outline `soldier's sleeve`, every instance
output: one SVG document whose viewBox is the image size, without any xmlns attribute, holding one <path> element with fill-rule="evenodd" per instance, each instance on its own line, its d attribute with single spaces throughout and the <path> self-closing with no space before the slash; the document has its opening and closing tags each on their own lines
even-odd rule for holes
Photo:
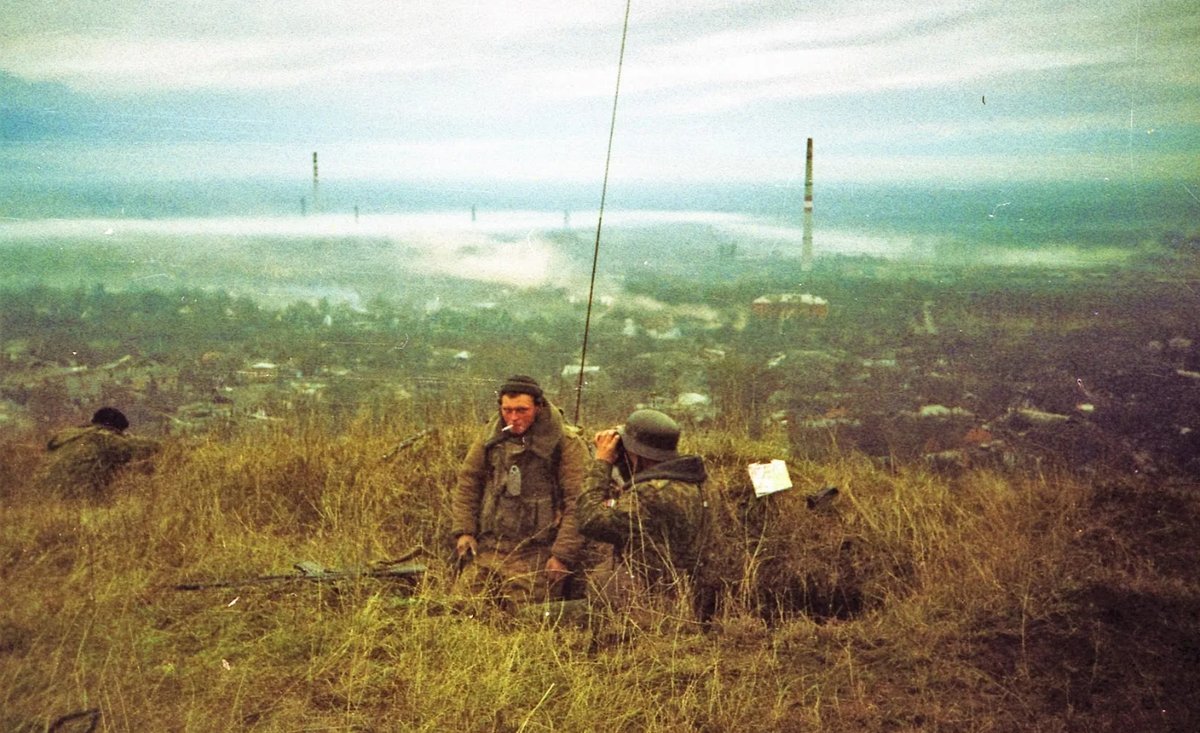
<svg viewBox="0 0 1200 733">
<path fill-rule="evenodd" d="M 459 469 L 452 496 L 451 519 L 451 533 L 454 538 L 464 534 L 475 535 L 478 531 L 478 522 L 483 493 L 487 477 L 486 453 L 482 440 L 477 440 L 471 446 Z"/>
<path fill-rule="evenodd" d="M 89 443 L 101 462 L 113 469 L 123 465 L 134 459 L 134 443 L 132 437 L 106 430 L 97 430 L 90 435 Z"/>
<path fill-rule="evenodd" d="M 125 436 L 126 443 L 129 454 L 129 460 L 137 461 L 152 457 L 160 449 L 161 445 L 159 441 L 151 438 L 136 436 Z"/>
<path fill-rule="evenodd" d="M 595 459 L 587 474 L 584 487 L 576 506 L 576 517 L 580 532 L 586 537 L 618 545 L 627 544 L 639 513 L 637 491 L 623 493 L 617 500 L 610 499 L 611 493 L 610 487 L 612 466 L 606 462 Z"/>
<path fill-rule="evenodd" d="M 579 531 L 575 514 L 577 502 L 582 490 L 589 455 L 584 439 L 575 435 L 565 435 L 561 443 L 557 480 L 560 488 L 563 502 L 561 520 L 550 553 L 572 567 L 581 560 L 585 540 Z"/>
</svg>

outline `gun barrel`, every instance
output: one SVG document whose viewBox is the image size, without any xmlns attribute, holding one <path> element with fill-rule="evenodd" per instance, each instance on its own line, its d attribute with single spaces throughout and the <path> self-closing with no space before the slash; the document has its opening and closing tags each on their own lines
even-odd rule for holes
<svg viewBox="0 0 1200 733">
<path fill-rule="evenodd" d="M 828 486 L 806 497 L 806 504 L 808 509 L 812 510 L 832 500 L 838 493 L 838 487 Z"/>
<path fill-rule="evenodd" d="M 423 438 L 435 432 L 433 428 L 426 428 L 416 433 L 401 441 L 389 451 L 380 458 L 380 460 L 387 460 L 393 457 L 403 450 L 407 449 Z"/>
<path fill-rule="evenodd" d="M 422 563 L 397 563 L 361 570 L 330 570 L 312 561 L 296 563 L 297 573 L 261 576 L 238 579 L 229 579 L 180 583 L 173 586 L 174 590 L 189 591 L 237 587 L 283 581 L 323 581 L 360 578 L 401 578 L 412 579 L 422 576 L 428 568 Z"/>
</svg>

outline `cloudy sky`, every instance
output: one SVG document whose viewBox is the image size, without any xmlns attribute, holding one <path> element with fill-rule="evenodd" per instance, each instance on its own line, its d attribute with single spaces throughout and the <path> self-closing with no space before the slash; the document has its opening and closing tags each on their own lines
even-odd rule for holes
<svg viewBox="0 0 1200 733">
<path fill-rule="evenodd" d="M 124 179 L 303 175 L 313 150 L 320 150 L 324 179 L 593 181 L 603 174 L 626 8 L 625 0 L 488 2 L 176 0 L 0 0 L 0 166 L 14 177 L 114 175 Z M 936 180 L 954 184 L 1003 180 L 1197 180 L 1200 169 L 1200 11 L 1193 0 L 1005 0 L 950 0 L 934 3 L 875 0 L 631 0 L 610 173 L 615 179 L 664 182 L 790 182 L 802 177 L 805 137 L 815 138 L 818 175 L 825 181 Z"/>
</svg>

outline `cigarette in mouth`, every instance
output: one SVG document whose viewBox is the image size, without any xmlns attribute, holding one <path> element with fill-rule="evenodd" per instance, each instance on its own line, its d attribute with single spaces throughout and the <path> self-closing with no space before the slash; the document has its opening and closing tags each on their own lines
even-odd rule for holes
<svg viewBox="0 0 1200 733">
<path fill-rule="evenodd" d="M 511 431 L 512 427 L 511 425 L 505 425 L 501 430 L 501 432 Z"/>
</svg>

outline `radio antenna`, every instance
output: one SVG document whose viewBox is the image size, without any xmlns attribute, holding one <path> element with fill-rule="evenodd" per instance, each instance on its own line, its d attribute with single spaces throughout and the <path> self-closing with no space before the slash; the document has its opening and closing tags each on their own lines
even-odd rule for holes
<svg viewBox="0 0 1200 733">
<path fill-rule="evenodd" d="M 576 401 L 573 421 L 578 425 L 580 417 L 582 390 L 584 379 L 591 318 L 602 227 L 615 127 L 617 109 L 630 12 L 631 0 L 627 0 L 624 17 L 616 82 L 613 100 L 609 134 L 594 249 L 579 369 L 576 390 Z"/>
</svg>

